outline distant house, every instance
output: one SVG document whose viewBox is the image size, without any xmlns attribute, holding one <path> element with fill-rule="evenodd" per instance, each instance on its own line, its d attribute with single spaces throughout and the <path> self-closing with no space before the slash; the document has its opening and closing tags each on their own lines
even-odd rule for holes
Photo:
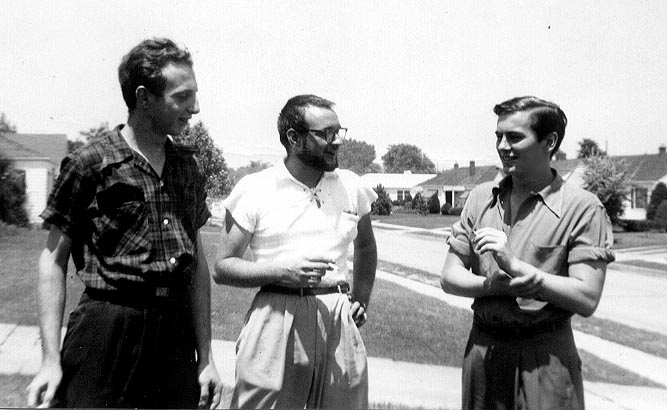
<svg viewBox="0 0 667 410">
<path fill-rule="evenodd" d="M 646 207 L 650 199 L 651 194 L 656 185 L 660 182 L 667 184 L 667 155 L 665 145 L 661 145 L 658 150 L 658 154 L 650 154 L 627 156 L 613 156 L 612 158 L 616 160 L 623 161 L 624 166 L 630 171 L 630 179 L 631 187 L 629 195 L 627 199 L 623 217 L 625 219 L 646 219 Z"/>
<path fill-rule="evenodd" d="M 456 163 L 453 169 L 449 169 L 438 175 L 420 184 L 420 186 L 423 190 L 423 195 L 429 197 L 437 192 L 441 204 L 448 203 L 455 207 L 462 207 L 469 193 L 473 188 L 482 183 L 492 181 L 498 181 L 503 178 L 502 170 L 496 166 L 476 166 L 474 161 L 470 161 L 470 167 L 460 167 Z"/>
<path fill-rule="evenodd" d="M 60 163 L 67 153 L 67 145 L 66 134 L 30 134 L 0 133 L 0 153 L 12 162 L 12 167 L 24 173 L 26 188 L 26 210 L 30 223 L 37 224 L 42 223 L 39 215 L 44 208 L 49 194 L 59 170 Z"/>
<path fill-rule="evenodd" d="M 422 189 L 419 184 L 436 176 L 438 174 L 414 174 L 410 171 L 406 171 L 402 174 L 384 173 L 369 173 L 361 176 L 362 181 L 374 188 L 378 185 L 382 186 L 392 200 L 401 202 L 406 198 L 408 194 L 413 198 L 417 192 L 421 192 Z"/>
</svg>

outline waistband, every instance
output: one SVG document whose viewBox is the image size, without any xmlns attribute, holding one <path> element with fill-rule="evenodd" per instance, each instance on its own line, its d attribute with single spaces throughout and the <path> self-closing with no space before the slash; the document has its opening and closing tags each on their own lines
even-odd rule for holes
<svg viewBox="0 0 667 410">
<path fill-rule="evenodd" d="M 169 304 L 173 304 L 182 300 L 185 289 L 178 289 L 174 287 L 160 287 L 141 285 L 136 287 L 113 290 L 105 290 L 87 287 L 84 292 L 90 299 L 101 301 L 106 301 L 115 304 L 132 307 L 146 307 Z"/>
<path fill-rule="evenodd" d="M 273 284 L 265 285 L 260 288 L 260 291 L 290 295 L 305 296 L 313 296 L 337 293 L 346 294 L 350 291 L 350 285 L 347 283 L 342 283 L 335 286 L 304 288 L 295 288 Z"/>
<path fill-rule="evenodd" d="M 524 327 L 497 325 L 493 324 L 493 325 L 482 323 L 476 316 L 473 321 L 473 328 L 481 332 L 489 335 L 497 339 L 525 339 L 548 333 L 554 332 L 560 330 L 565 329 L 570 327 L 570 319 L 566 319 L 554 322 L 542 323 L 530 326 Z"/>
</svg>

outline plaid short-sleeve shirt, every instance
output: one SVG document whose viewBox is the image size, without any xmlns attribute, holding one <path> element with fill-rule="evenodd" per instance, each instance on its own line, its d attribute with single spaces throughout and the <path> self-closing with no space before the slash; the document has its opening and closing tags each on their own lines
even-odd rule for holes
<svg viewBox="0 0 667 410">
<path fill-rule="evenodd" d="M 165 145 L 166 158 L 162 175 L 158 175 L 143 157 L 131 149 L 120 134 L 121 125 L 107 136 L 91 142 L 63 160 L 60 174 L 41 217 L 47 222 L 58 226 L 72 241 L 72 255 L 78 274 L 87 287 L 110 290 L 140 282 L 160 286 L 179 281 L 191 265 L 196 255 L 196 231 L 211 217 L 206 202 L 205 179 L 190 149 L 180 147 L 168 140 Z"/>
</svg>

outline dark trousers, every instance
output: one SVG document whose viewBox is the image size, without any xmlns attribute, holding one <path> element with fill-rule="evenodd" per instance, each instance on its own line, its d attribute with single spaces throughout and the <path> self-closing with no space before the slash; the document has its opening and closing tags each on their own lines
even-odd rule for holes
<svg viewBox="0 0 667 410">
<path fill-rule="evenodd" d="M 584 410 L 584 395 L 580 361 L 568 321 L 566 326 L 534 335 L 504 334 L 493 334 L 473 325 L 466 348 L 462 372 L 462 410 L 517 410 L 521 409 L 532 410 Z"/>
<path fill-rule="evenodd" d="M 100 298 L 98 294 L 85 292 L 78 306 L 71 314 L 61 354 L 63 379 L 57 394 L 57 405 L 64 407 L 84 407 L 197 408 L 199 393 L 194 332 L 188 312 L 183 303 L 137 303 L 129 306 Z"/>
</svg>

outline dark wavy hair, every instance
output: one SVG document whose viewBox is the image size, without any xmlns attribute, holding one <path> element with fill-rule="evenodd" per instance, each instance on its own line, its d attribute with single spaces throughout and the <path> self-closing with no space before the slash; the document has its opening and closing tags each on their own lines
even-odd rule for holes
<svg viewBox="0 0 667 410">
<path fill-rule="evenodd" d="M 517 112 L 529 111 L 531 115 L 532 121 L 531 127 L 536 134 L 539 141 L 542 141 L 549 133 L 556 132 L 557 136 L 557 142 L 551 154 L 552 157 L 558 150 L 564 137 L 567 123 L 567 118 L 565 114 L 557 104 L 531 96 L 525 96 L 523 97 L 516 97 L 498 104 L 494 106 L 493 110 L 496 115 L 500 116 L 510 114 Z"/>
<path fill-rule="evenodd" d="M 305 121 L 305 108 L 311 106 L 323 108 L 331 110 L 335 104 L 329 100 L 313 95 L 299 95 L 289 99 L 278 116 L 277 125 L 281 143 L 285 148 L 289 150 L 289 142 L 287 138 L 287 131 L 292 128 L 300 132 L 304 132 L 308 130 Z"/>
<path fill-rule="evenodd" d="M 155 95 L 162 95 L 166 86 L 166 80 L 162 75 L 162 70 L 168 63 L 184 63 L 192 67 L 193 63 L 191 54 L 186 48 L 180 47 L 170 39 L 164 38 L 145 39 L 129 51 L 122 59 L 118 69 L 118 75 L 123 97 L 130 112 L 136 107 L 136 88 L 142 85 Z"/>
</svg>

